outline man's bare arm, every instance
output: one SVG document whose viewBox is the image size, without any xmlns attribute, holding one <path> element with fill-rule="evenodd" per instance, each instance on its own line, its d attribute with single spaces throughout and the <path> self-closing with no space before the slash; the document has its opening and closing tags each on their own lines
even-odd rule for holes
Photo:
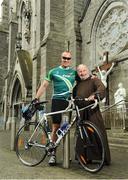
<svg viewBox="0 0 128 180">
<path fill-rule="evenodd" d="M 49 84 L 50 83 L 46 80 L 44 80 L 38 90 L 36 94 L 35 98 L 39 99 L 44 93 L 46 90 Z"/>
</svg>

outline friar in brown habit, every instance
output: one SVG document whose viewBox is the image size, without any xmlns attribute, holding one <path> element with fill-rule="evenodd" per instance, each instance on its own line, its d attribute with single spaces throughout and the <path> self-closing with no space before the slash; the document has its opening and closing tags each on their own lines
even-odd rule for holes
<svg viewBox="0 0 128 180">
<path fill-rule="evenodd" d="M 80 64 L 77 68 L 77 72 L 80 79 L 74 88 L 73 94 L 76 96 L 83 98 L 88 98 L 89 102 L 88 103 L 92 103 L 93 100 L 99 96 L 100 100 L 102 100 L 105 96 L 105 87 L 99 78 L 92 78 L 86 65 L 82 64 Z M 107 135 L 104 124 L 102 116 L 98 105 L 95 109 L 93 109 L 89 108 L 82 111 L 80 113 L 82 119 L 91 121 L 92 122 L 98 127 L 103 137 L 104 144 L 105 148 L 105 164 L 108 165 L 110 164 L 111 160 L 109 147 L 108 142 Z M 79 101 L 77 105 L 82 108 L 83 107 L 88 104 L 85 102 L 81 102 Z"/>
</svg>

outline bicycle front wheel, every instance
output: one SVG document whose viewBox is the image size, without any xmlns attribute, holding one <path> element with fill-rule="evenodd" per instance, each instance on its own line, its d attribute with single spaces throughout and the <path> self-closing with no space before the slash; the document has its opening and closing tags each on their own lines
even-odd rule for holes
<svg viewBox="0 0 128 180">
<path fill-rule="evenodd" d="M 94 173 L 100 171 L 103 166 L 104 162 L 105 152 L 104 146 L 103 139 L 99 130 L 93 123 L 86 121 L 84 125 L 82 126 L 81 127 L 81 134 L 79 130 L 79 132 L 77 136 L 76 143 L 76 156 L 78 160 L 83 167 L 83 168 L 89 172 L 90 172 Z"/>
<path fill-rule="evenodd" d="M 48 138 L 46 133 L 42 125 L 35 122 L 28 122 L 30 123 L 25 123 L 19 130 L 16 136 L 15 145 L 16 153 L 21 162 L 25 165 L 30 166 L 35 166 L 42 162 L 45 158 L 47 154 L 46 148 L 47 144 L 47 140 Z"/>
</svg>

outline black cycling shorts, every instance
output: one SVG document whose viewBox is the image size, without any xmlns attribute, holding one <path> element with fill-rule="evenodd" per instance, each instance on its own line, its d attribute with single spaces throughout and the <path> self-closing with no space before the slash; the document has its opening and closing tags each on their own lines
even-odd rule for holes
<svg viewBox="0 0 128 180">
<path fill-rule="evenodd" d="M 69 103 L 68 101 L 59 99 L 52 99 L 51 113 L 52 112 L 54 112 L 66 109 Z M 56 115 L 52 115 L 52 120 L 54 124 L 60 124 L 62 119 L 62 114 L 54 114 Z"/>
</svg>

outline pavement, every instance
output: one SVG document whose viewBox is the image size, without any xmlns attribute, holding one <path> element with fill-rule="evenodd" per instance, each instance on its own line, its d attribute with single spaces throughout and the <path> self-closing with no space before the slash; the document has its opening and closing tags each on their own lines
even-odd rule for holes
<svg viewBox="0 0 128 180">
<path fill-rule="evenodd" d="M 48 158 L 46 158 L 44 162 L 35 167 L 28 167 L 22 164 L 18 159 L 15 153 L 15 151 L 11 151 L 10 148 L 10 138 L 11 134 L 10 131 L 6 131 L 0 130 L 0 179 L 128 179 L 128 149 L 119 147 L 110 146 L 111 151 L 112 163 L 110 166 L 104 166 L 102 170 L 99 172 L 94 174 L 87 172 L 79 165 L 77 161 L 74 160 L 74 151 L 73 140 L 71 136 L 71 157 L 72 161 L 70 163 L 70 168 L 68 169 L 63 168 L 63 159 L 62 157 L 63 147 L 61 144 L 57 152 L 57 166 L 51 167 L 48 164 Z"/>
</svg>

